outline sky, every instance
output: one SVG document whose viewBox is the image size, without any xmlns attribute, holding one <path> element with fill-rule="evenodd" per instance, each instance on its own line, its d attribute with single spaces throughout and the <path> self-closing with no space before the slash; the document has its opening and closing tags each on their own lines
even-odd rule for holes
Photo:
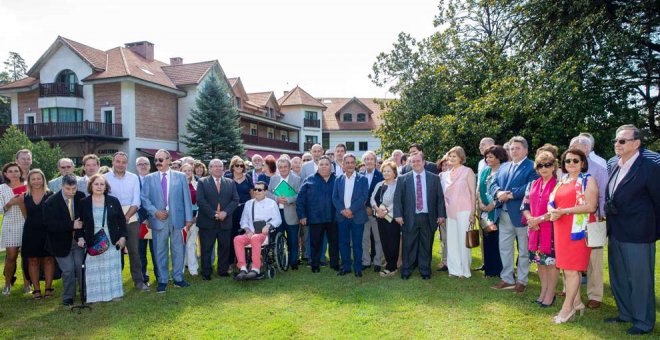
<svg viewBox="0 0 660 340">
<path fill-rule="evenodd" d="M 118 0 L 108 1 L 82 0 L 0 0 L 3 27 L 0 31 L 0 61 L 5 61 L 10 51 L 19 53 L 31 67 L 59 35 L 101 50 L 107 50 L 131 42 L 148 40 L 155 45 L 155 58 L 168 63 L 170 57 L 182 57 L 185 63 L 218 60 L 228 77 L 240 77 L 248 93 L 274 91 L 277 97 L 298 85 L 316 97 L 369 97 L 390 98 L 395 97 L 384 88 L 379 88 L 367 78 L 379 52 L 390 52 L 399 33 L 403 31 L 417 38 L 425 38 L 434 32 L 433 19 L 438 12 L 438 0 L 275 0 L 201 1 L 197 0 L 177 1 Z"/>
</svg>

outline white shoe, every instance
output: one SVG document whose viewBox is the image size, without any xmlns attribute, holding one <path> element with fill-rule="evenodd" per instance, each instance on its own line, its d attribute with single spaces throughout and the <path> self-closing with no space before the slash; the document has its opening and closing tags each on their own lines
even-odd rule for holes
<svg viewBox="0 0 660 340">
<path fill-rule="evenodd" d="M 11 286 L 5 286 L 3 289 L 3 293 L 2 291 L 3 296 L 9 296 L 10 294 Z"/>
</svg>

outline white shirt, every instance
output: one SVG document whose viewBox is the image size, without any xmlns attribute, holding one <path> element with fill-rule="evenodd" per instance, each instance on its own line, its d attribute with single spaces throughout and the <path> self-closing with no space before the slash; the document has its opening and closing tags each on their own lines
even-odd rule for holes
<svg viewBox="0 0 660 340">
<path fill-rule="evenodd" d="M 122 206 L 134 206 L 139 208 L 141 204 L 140 195 L 140 184 L 138 176 L 130 172 L 126 171 L 123 177 L 117 177 L 113 171 L 103 174 L 110 187 L 109 194 L 117 198 Z"/>
<path fill-rule="evenodd" d="M 481 173 L 483 170 L 487 165 L 486 161 L 483 158 L 479 161 L 478 166 L 478 173 L 477 178 L 480 178 Z"/>
<path fill-rule="evenodd" d="M 368 187 L 371 187 L 371 184 L 375 173 L 375 169 L 373 169 L 370 173 L 367 169 L 365 172 L 365 177 L 367 178 L 368 182 Z"/>
<path fill-rule="evenodd" d="M 638 150 L 629 160 L 622 164 L 622 159 L 618 160 L 619 169 L 617 173 L 613 175 L 614 179 L 609 183 L 609 187 L 610 195 L 614 193 L 618 186 L 628 173 L 630 169 L 640 154 Z"/>
<path fill-rule="evenodd" d="M 353 174 L 350 178 L 347 174 L 343 174 L 345 175 L 345 180 L 344 195 L 343 199 L 344 201 L 344 205 L 346 209 L 350 208 L 351 204 L 352 196 L 355 183 L 356 176 L 356 172 L 353 172 Z"/>
<path fill-rule="evenodd" d="M 588 156 L 589 161 L 595 162 L 596 164 L 600 165 L 604 168 L 607 169 L 607 161 L 603 158 L 599 156 L 593 151 L 591 151 Z"/>
<path fill-rule="evenodd" d="M 345 173 L 344 172 L 342 167 L 339 163 L 335 162 L 334 164 L 334 168 L 335 176 L 338 177 Z"/>
<path fill-rule="evenodd" d="M 253 224 L 252 213 L 252 207 L 254 204 L 254 221 L 265 221 L 276 229 L 282 222 L 279 209 L 275 201 L 267 197 L 260 201 L 252 199 L 246 202 L 241 218 L 240 224 L 241 228 L 254 233 L 255 232 Z"/>
<path fill-rule="evenodd" d="M 426 188 L 426 171 L 423 170 L 420 174 L 419 172 L 422 190 L 422 195 L 423 209 L 418 211 L 416 209 L 416 213 L 428 213 L 427 195 Z M 417 177 L 418 173 L 413 170 L 414 185 L 414 189 L 416 195 L 417 193 Z M 415 201 L 414 203 L 416 207 L 416 200 L 417 196 L 415 196 Z"/>
</svg>

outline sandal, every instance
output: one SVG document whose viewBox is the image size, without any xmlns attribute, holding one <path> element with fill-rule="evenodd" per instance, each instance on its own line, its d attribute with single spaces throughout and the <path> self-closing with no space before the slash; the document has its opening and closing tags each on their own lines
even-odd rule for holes
<svg viewBox="0 0 660 340">
<path fill-rule="evenodd" d="M 36 289 L 38 290 L 33 290 L 32 292 L 33 298 L 34 300 L 38 300 L 42 299 L 41 290 Z"/>
<path fill-rule="evenodd" d="M 46 288 L 45 291 L 45 298 L 49 298 L 53 296 L 54 289 L 52 288 Z"/>
</svg>

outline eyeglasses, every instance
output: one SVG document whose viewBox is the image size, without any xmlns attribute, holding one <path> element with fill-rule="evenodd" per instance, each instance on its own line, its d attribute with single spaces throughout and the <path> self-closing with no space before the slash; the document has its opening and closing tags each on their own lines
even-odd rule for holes
<svg viewBox="0 0 660 340">
<path fill-rule="evenodd" d="M 565 165 L 570 163 L 577 164 L 581 162 L 581 160 L 576 158 L 566 158 L 568 159 L 564 159 L 564 161 L 563 161 Z"/>
<path fill-rule="evenodd" d="M 537 169 L 546 168 L 550 168 L 554 166 L 554 164 L 553 162 L 550 162 L 542 164 L 538 163 L 536 167 Z"/>
<path fill-rule="evenodd" d="M 257 188 L 253 189 L 257 192 L 262 192 L 267 190 L 265 189 Z"/>
<path fill-rule="evenodd" d="M 69 169 L 73 167 L 71 166 L 60 166 L 60 168 L 67 169 Z"/>
<path fill-rule="evenodd" d="M 156 158 L 153 160 L 157 163 L 160 163 L 165 162 L 163 161 L 170 159 L 168 158 Z"/>
<path fill-rule="evenodd" d="M 625 142 L 633 141 L 636 139 L 634 138 L 630 138 L 626 139 L 614 139 L 613 138 L 612 143 L 617 143 L 621 145 L 625 145 L 627 143 Z"/>
<path fill-rule="evenodd" d="M 148 163 L 138 163 L 137 166 L 147 166 L 150 164 Z"/>
</svg>

